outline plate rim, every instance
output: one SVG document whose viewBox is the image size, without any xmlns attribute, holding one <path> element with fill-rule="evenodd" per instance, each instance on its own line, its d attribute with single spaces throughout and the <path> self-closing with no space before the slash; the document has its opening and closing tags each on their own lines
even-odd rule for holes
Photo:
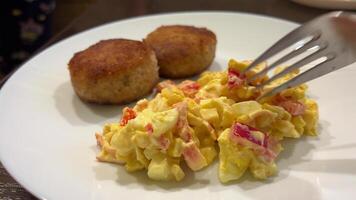
<svg viewBox="0 0 356 200">
<path fill-rule="evenodd" d="M 356 1 L 344 0 L 292 0 L 293 2 L 306 6 L 316 8 L 327 10 L 329 9 L 334 10 L 344 9 L 349 10 L 351 11 L 356 9 Z"/>
<path fill-rule="evenodd" d="M 30 65 L 27 64 L 34 59 L 42 55 L 44 52 L 49 51 L 53 48 L 69 40 L 77 37 L 81 37 L 88 32 L 95 31 L 95 30 L 104 28 L 108 26 L 111 26 L 117 23 L 128 23 L 143 19 L 169 16 L 180 15 L 215 15 L 213 14 L 222 15 L 239 15 L 252 17 L 261 19 L 266 18 L 269 20 L 279 23 L 280 22 L 285 23 L 296 26 L 300 25 L 299 23 L 285 19 L 280 18 L 257 13 L 252 13 L 236 11 L 212 10 L 208 11 L 204 10 L 199 10 L 195 11 L 189 11 L 169 12 L 159 13 L 137 16 L 116 20 L 110 21 L 81 31 L 74 34 L 61 39 L 55 42 L 43 49 L 37 52 L 26 61 L 17 68 L 14 71 L 6 81 L 0 88 L 0 103 L 4 95 L 1 91 L 8 86 L 8 82 L 13 80 L 14 75 L 17 75 L 18 71 Z M 8 174 L 20 185 L 28 192 L 34 196 L 39 199 L 47 199 L 45 197 L 29 185 L 24 183 L 20 179 L 22 177 L 17 176 L 15 171 L 9 167 L 7 161 L 3 157 L 4 153 L 0 152 L 0 161 L 3 167 Z"/>
</svg>

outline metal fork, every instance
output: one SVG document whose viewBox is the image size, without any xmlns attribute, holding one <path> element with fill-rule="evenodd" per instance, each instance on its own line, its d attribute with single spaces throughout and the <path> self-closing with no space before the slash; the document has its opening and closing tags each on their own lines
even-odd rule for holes
<svg viewBox="0 0 356 200">
<path fill-rule="evenodd" d="M 303 43 L 297 48 L 295 48 L 290 52 L 277 60 L 258 73 L 246 80 L 250 82 L 263 75 L 264 75 L 272 69 L 278 66 L 310 49 L 316 48 L 317 50 L 304 58 L 287 67 L 279 73 L 274 75 L 267 81 L 257 85 L 257 88 L 263 88 L 268 84 L 292 71 L 300 68 L 312 62 L 322 58 L 323 60 L 311 68 L 293 78 L 265 93 L 260 96 L 259 99 L 278 93 L 285 89 L 296 86 L 305 82 L 309 81 L 356 62 L 356 14 L 348 12 L 339 11 L 326 14 L 312 20 L 297 28 L 289 33 L 267 50 L 249 65 L 249 67 L 242 73 L 245 73 L 288 47 L 301 42 Z"/>
</svg>

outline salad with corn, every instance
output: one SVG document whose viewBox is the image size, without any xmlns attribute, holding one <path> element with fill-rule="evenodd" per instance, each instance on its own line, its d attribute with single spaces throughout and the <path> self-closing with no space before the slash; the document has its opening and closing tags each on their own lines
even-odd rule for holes
<svg viewBox="0 0 356 200">
<path fill-rule="evenodd" d="M 142 99 L 132 108 L 127 107 L 123 109 L 123 114 L 120 121 L 105 125 L 101 133 L 96 133 L 97 142 L 101 150 L 97 157 L 99 161 L 123 164 L 128 172 L 140 170 L 146 170 L 150 179 L 162 181 L 181 181 L 185 175 L 181 165 L 185 163 L 191 170 L 196 171 L 208 167 L 214 160 L 219 159 L 219 180 L 224 183 L 239 179 L 248 170 L 256 179 L 265 179 L 276 174 L 277 170 L 275 161 L 278 155 L 283 149 L 281 141 L 285 138 L 299 138 L 304 135 L 317 136 L 318 110 L 317 103 L 305 95 L 307 88 L 305 84 L 288 89 L 276 95 L 256 101 L 257 97 L 263 92 L 297 75 L 298 71 L 293 72 L 273 82 L 262 90 L 258 90 L 255 85 L 268 79 L 267 75 L 255 80 L 251 83 L 247 83 L 246 79 L 266 67 L 266 64 L 261 64 L 252 71 L 244 74 L 240 73 L 249 65 L 248 61 L 229 60 L 228 71 L 218 72 L 204 72 L 197 81 L 186 80 L 178 84 L 170 81 L 163 81 L 157 85 L 157 94 L 152 100 Z"/>
</svg>

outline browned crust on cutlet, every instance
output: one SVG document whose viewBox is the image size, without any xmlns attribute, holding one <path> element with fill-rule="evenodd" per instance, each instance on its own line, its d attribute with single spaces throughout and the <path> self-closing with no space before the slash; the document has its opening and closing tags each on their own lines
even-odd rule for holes
<svg viewBox="0 0 356 200">
<path fill-rule="evenodd" d="M 211 31 L 205 28 L 198 28 L 193 26 L 174 25 L 170 26 L 162 26 L 158 28 L 154 31 L 149 34 L 144 41 L 151 46 L 154 50 L 159 61 L 160 62 L 171 62 L 171 60 L 179 59 L 183 56 L 188 56 L 195 53 L 199 53 L 202 46 L 211 44 L 215 46 L 217 41 L 215 34 Z"/>
<path fill-rule="evenodd" d="M 72 76 L 76 76 L 77 74 L 84 73 L 87 78 L 98 79 L 124 71 L 134 67 L 140 66 L 151 54 L 152 50 L 149 46 L 140 41 L 131 40 L 125 39 L 109 39 L 107 40 L 103 40 L 95 44 L 84 50 L 74 54 L 68 65 Z"/>
<path fill-rule="evenodd" d="M 142 42 L 124 39 L 113 39 L 101 41 L 85 50 L 74 55 L 69 64 L 69 69 L 73 88 L 78 97 L 84 101 L 101 104 L 120 104 L 127 103 L 142 97 L 150 92 L 158 81 L 158 71 L 157 60 L 154 51 L 148 46 Z"/>
<path fill-rule="evenodd" d="M 200 72 L 211 64 L 210 59 L 212 62 L 211 56 L 213 59 L 215 52 L 215 48 L 217 41 L 215 34 L 211 31 L 205 28 L 200 28 L 192 26 L 176 25 L 172 25 L 170 26 L 161 26 L 149 34 L 147 36 L 144 42 L 153 48 L 156 54 L 160 68 L 160 75 L 171 77 L 183 77 L 195 74 Z M 176 69 L 183 65 L 187 66 L 188 70 L 182 70 Z M 192 68 L 189 66 L 192 65 Z"/>
</svg>

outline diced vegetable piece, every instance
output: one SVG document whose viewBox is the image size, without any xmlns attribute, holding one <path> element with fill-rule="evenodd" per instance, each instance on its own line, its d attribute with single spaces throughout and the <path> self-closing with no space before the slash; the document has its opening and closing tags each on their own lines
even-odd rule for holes
<svg viewBox="0 0 356 200">
<path fill-rule="evenodd" d="M 241 102 L 233 104 L 232 107 L 234 111 L 235 114 L 239 116 L 242 115 L 247 115 L 254 112 L 261 110 L 262 110 L 262 107 L 258 102 L 254 101 L 243 101 L 245 102 Z"/>
<path fill-rule="evenodd" d="M 123 110 L 123 115 L 121 120 L 120 123 L 121 126 L 125 126 L 128 122 L 130 120 L 135 118 L 136 116 L 136 112 L 132 109 L 128 107 L 125 107 Z"/>
<path fill-rule="evenodd" d="M 208 165 L 208 164 L 205 158 L 200 151 L 196 144 L 192 142 L 188 143 L 187 143 L 183 150 L 183 155 L 184 159 L 191 170 L 195 171 L 199 170 Z"/>
</svg>

